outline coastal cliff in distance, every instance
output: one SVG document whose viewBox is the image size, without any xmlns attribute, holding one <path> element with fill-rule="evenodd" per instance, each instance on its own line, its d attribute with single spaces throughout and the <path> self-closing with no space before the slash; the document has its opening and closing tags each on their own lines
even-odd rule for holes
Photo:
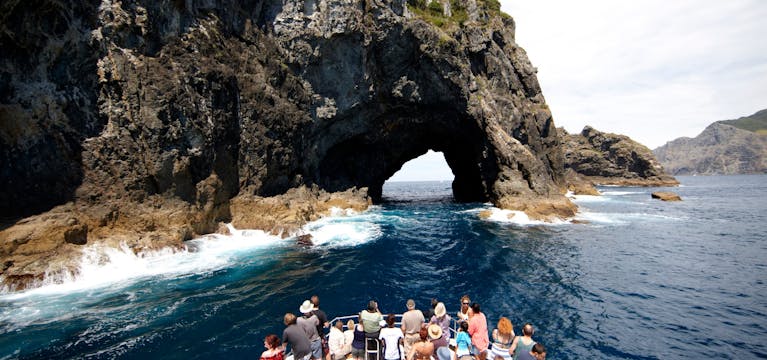
<svg viewBox="0 0 767 360">
<path fill-rule="evenodd" d="M 669 142 L 653 151 L 667 170 L 675 175 L 718 175 L 741 174 L 760 174 L 767 173 L 767 108 L 747 117 L 731 120 L 714 122 L 695 138 L 682 137 Z"/>
<path fill-rule="evenodd" d="M 525 211 L 537 218 L 573 216 L 576 207 L 565 198 L 564 162 L 554 122 L 525 51 L 514 42 L 514 19 L 500 12 L 497 0 L 439 1 L 442 8 L 405 0 L 119 1 L 8 1 L 0 5 L 0 213 L 4 220 L 0 232 L 0 281 L 11 289 L 23 289 L 50 275 L 76 273 L 78 256 L 84 244 L 124 245 L 136 251 L 183 246 L 183 240 L 218 231 L 224 221 L 240 228 L 257 228 L 288 234 L 334 207 L 362 209 L 380 199 L 383 183 L 406 162 L 430 150 L 441 151 L 454 174 L 453 193 L 457 201 L 489 201 L 502 208 Z"/>
<path fill-rule="evenodd" d="M 672 176 L 667 174 L 650 149 L 626 136 L 601 132 L 587 125 L 579 134 L 568 134 L 563 128 L 559 129 L 562 143 L 569 188 L 576 193 L 587 194 L 598 194 L 592 185 L 648 186 L 675 186 L 680 183 Z"/>
</svg>

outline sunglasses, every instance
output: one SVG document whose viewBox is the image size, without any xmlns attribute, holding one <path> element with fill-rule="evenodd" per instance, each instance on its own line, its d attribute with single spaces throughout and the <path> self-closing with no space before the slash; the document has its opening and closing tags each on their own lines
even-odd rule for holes
<svg viewBox="0 0 767 360">
<path fill-rule="evenodd" d="M 469 303 L 468 302 L 464 302 L 461 304 L 465 305 L 469 305 Z"/>
</svg>

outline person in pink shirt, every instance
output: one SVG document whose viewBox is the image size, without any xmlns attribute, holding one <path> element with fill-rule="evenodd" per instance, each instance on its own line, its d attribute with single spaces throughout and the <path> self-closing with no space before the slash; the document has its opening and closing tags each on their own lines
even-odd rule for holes
<svg viewBox="0 0 767 360">
<path fill-rule="evenodd" d="M 489 344 L 489 340 L 486 316 L 481 312 L 479 304 L 475 302 L 471 306 L 471 315 L 468 322 L 469 326 L 468 332 L 471 337 L 473 352 L 477 360 L 485 360 L 487 356 L 487 351 Z"/>
</svg>

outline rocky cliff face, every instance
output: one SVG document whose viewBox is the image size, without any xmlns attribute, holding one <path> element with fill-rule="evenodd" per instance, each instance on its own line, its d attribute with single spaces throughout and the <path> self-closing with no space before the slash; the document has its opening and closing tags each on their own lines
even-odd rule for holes
<svg viewBox="0 0 767 360">
<path fill-rule="evenodd" d="M 721 122 L 717 122 L 708 126 L 701 134 L 694 138 L 678 138 L 654 150 L 654 152 L 667 170 L 675 175 L 702 175 L 767 173 L 767 136 L 734 127 Z"/>
<path fill-rule="evenodd" d="M 364 207 L 368 197 L 379 199 L 383 183 L 407 161 L 431 150 L 442 151 L 455 176 L 453 192 L 458 201 L 491 201 L 499 206 L 527 211 L 537 217 L 572 215 L 575 207 L 564 198 L 563 162 L 557 132 L 526 53 L 514 41 L 514 22 L 473 1 L 465 9 L 454 3 L 450 13 L 467 14 L 466 19 L 435 25 L 410 12 L 403 0 L 226 0 L 58 2 L 9 0 L 0 4 L 0 158 L 0 213 L 7 218 L 47 212 L 6 226 L 0 234 L 3 280 L 19 286 L 47 271 L 70 271 L 60 254 L 75 252 L 81 244 L 102 241 L 121 241 L 137 248 L 178 245 L 186 238 L 216 231 L 221 221 L 235 221 L 235 227 L 275 227 L 281 218 L 294 224 L 313 218 L 330 204 Z M 264 206 L 268 198 L 301 188 L 302 195 L 285 200 L 282 206 Z M 278 208 L 293 215 L 266 221 L 247 212 L 254 208 L 269 213 Z M 341 200 L 327 194 L 357 187 Z M 290 206 L 291 201 L 307 202 L 318 206 Z"/>
<path fill-rule="evenodd" d="M 677 180 L 667 174 L 650 149 L 632 140 L 627 136 L 601 132 L 586 125 L 580 134 L 568 134 L 561 128 L 565 167 L 569 170 L 568 181 L 572 187 L 578 187 L 584 181 L 598 184 L 609 185 L 638 186 L 675 186 L 679 184 Z"/>
</svg>

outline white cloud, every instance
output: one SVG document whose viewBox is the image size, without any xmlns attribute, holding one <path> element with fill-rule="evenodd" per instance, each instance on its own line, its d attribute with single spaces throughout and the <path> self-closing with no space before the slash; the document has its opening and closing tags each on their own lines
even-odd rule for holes
<svg viewBox="0 0 767 360">
<path fill-rule="evenodd" d="M 570 132 L 579 132 L 587 124 L 604 131 L 627 135 L 653 149 L 680 136 L 695 137 L 711 122 L 749 115 L 767 106 L 767 0 L 654 0 L 632 1 L 594 0 L 501 0 L 503 10 L 516 20 L 517 41 L 527 52 L 534 66 L 538 67 L 538 77 L 557 126 L 563 126 Z M 391 179 L 403 181 L 453 179 L 441 153 L 431 153 L 408 163 Z"/>
<path fill-rule="evenodd" d="M 662 1 L 552 0 L 501 0 L 503 10 L 513 16 L 517 25 L 517 42 L 523 47 L 538 70 L 538 78 L 558 126 L 564 126 L 569 132 L 579 132 L 586 124 L 601 130 L 625 134 L 652 148 L 680 136 L 695 136 L 713 121 L 741 117 L 767 107 L 767 41 L 762 40 L 767 32 L 767 2 L 756 0 L 715 1 L 711 0 Z"/>
</svg>

